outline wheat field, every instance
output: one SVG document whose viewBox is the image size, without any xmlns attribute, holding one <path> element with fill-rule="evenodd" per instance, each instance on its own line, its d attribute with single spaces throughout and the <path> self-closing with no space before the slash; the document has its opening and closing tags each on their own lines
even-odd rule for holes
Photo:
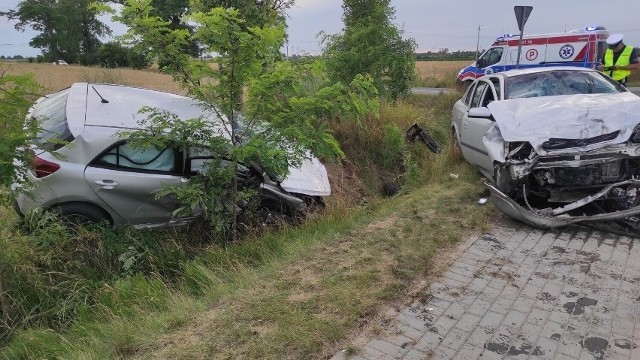
<svg viewBox="0 0 640 360">
<path fill-rule="evenodd" d="M 109 69 L 97 67 L 87 67 L 74 65 L 64 66 L 60 66 L 47 63 L 42 63 L 38 64 L 23 62 L 0 62 L 0 70 L 10 75 L 18 75 L 26 73 L 32 73 L 36 81 L 44 87 L 45 92 L 54 92 L 68 87 L 77 82 L 89 82 L 118 84 L 134 86 L 175 93 L 183 94 L 184 92 L 177 83 L 172 80 L 171 76 L 152 70 L 137 70 L 125 68 L 113 69 Z"/>
<path fill-rule="evenodd" d="M 433 78 L 443 80 L 449 77 L 453 74 L 455 81 L 455 74 L 457 74 L 459 70 L 471 64 L 472 61 L 468 60 L 464 60 L 460 61 L 416 61 L 416 68 L 419 78 Z"/>
<path fill-rule="evenodd" d="M 97 67 L 87 67 L 75 65 L 59 66 L 47 63 L 9 62 L 0 62 L 0 71 L 9 74 L 16 74 L 32 73 L 37 81 L 44 87 L 45 92 L 54 92 L 70 86 L 76 82 L 91 82 L 120 84 L 147 88 L 175 93 L 184 94 L 184 90 L 167 74 L 163 74 L 154 69 L 144 70 L 137 70 L 124 68 L 116 69 L 109 69 Z M 416 71 L 420 79 L 430 78 L 440 80 L 448 80 L 455 81 L 456 73 L 462 68 L 469 65 L 469 61 L 421 61 L 416 63 Z"/>
</svg>

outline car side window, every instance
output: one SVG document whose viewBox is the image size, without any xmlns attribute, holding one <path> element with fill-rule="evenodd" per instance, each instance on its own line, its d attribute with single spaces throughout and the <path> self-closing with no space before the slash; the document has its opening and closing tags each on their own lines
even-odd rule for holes
<svg viewBox="0 0 640 360">
<path fill-rule="evenodd" d="M 483 81 L 478 83 L 473 94 L 472 100 L 469 108 L 473 108 L 482 106 L 481 103 L 482 98 L 483 100 L 483 95 L 488 85 L 486 82 Z"/>
<path fill-rule="evenodd" d="M 495 100 L 494 94 L 492 90 L 491 86 L 487 86 L 486 90 L 481 101 L 480 106 L 485 107 L 487 107 L 489 103 Z"/>
<path fill-rule="evenodd" d="M 501 94 L 500 81 L 497 77 L 493 77 L 489 79 L 493 85 L 493 87 L 495 90 L 496 96 L 497 98 L 493 100 L 498 100 L 501 98 Z"/>
<path fill-rule="evenodd" d="M 470 106 L 469 105 L 471 101 L 474 88 L 475 84 L 473 84 L 469 86 L 463 98 L 463 103 L 468 106 Z"/>
<path fill-rule="evenodd" d="M 123 143 L 114 146 L 93 162 L 92 165 L 113 168 L 139 170 L 165 172 L 174 172 L 176 168 L 175 156 L 176 154 L 175 149 L 170 147 L 163 149 L 158 149 L 151 147 L 144 149 L 137 147 L 133 147 L 127 143 Z"/>
</svg>

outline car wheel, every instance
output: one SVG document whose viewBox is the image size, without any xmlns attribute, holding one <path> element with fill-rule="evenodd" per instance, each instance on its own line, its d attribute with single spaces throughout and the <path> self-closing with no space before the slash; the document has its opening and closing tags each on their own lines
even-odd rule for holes
<svg viewBox="0 0 640 360">
<path fill-rule="evenodd" d="M 105 221 L 110 224 L 112 223 L 108 214 L 102 209 L 94 205 L 85 203 L 66 203 L 53 207 L 51 211 L 59 215 L 66 224 L 73 226 L 84 225 L 94 223 L 96 224 Z"/>
<path fill-rule="evenodd" d="M 450 150 L 451 156 L 454 161 L 459 161 L 463 160 L 463 157 L 461 148 L 457 133 L 455 129 L 452 129 L 451 135 L 450 144 L 451 149 Z"/>
</svg>

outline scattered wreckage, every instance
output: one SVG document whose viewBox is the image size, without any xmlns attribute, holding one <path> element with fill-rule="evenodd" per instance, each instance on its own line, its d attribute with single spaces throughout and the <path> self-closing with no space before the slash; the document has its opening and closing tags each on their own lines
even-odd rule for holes
<svg viewBox="0 0 640 360">
<path fill-rule="evenodd" d="M 475 166 L 489 181 L 487 185 L 491 192 L 491 199 L 495 206 L 510 217 L 540 228 L 554 228 L 577 223 L 631 235 L 640 235 L 640 97 L 631 93 L 603 74 L 591 69 L 564 67 L 551 67 L 511 71 L 487 75 L 475 81 L 462 98 L 454 106 L 452 124 L 453 140 L 466 161 Z"/>
</svg>

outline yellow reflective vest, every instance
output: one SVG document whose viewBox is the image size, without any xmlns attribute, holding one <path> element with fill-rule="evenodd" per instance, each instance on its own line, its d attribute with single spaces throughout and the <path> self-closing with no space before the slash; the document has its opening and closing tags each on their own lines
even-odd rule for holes
<svg viewBox="0 0 640 360">
<path fill-rule="evenodd" d="M 624 49 L 614 65 L 613 61 L 614 55 L 613 50 L 609 49 L 606 50 L 604 60 L 604 67 L 621 66 L 625 66 L 630 64 L 630 57 L 634 47 L 627 45 Z M 631 70 L 615 70 L 610 73 L 610 75 L 614 80 L 619 81 L 623 80 L 631 74 Z"/>
</svg>

